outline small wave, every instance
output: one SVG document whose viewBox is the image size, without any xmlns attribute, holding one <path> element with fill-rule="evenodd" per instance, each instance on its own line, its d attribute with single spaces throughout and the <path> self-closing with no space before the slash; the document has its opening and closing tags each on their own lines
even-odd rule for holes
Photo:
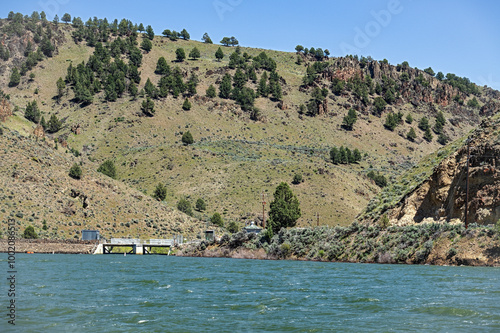
<svg viewBox="0 0 500 333">
<path fill-rule="evenodd" d="M 138 324 L 141 324 L 150 321 L 148 320 L 140 320 L 139 319 Z"/>
<path fill-rule="evenodd" d="M 197 282 L 208 281 L 209 279 L 210 278 L 202 277 L 200 278 L 193 278 L 183 279 L 180 281 L 187 282 Z"/>
<path fill-rule="evenodd" d="M 466 317 L 470 317 L 479 315 L 479 313 L 475 311 L 468 309 L 459 308 L 442 306 L 440 307 L 422 307 L 411 310 L 413 312 L 429 314 L 443 316 Z"/>
</svg>

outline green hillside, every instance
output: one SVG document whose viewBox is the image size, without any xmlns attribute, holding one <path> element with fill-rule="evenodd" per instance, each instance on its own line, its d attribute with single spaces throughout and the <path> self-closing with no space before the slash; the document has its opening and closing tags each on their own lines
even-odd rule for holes
<svg viewBox="0 0 500 333">
<path fill-rule="evenodd" d="M 368 175 L 382 174 L 390 184 L 398 175 L 412 167 L 422 158 L 440 148 L 445 141 L 457 139 L 472 129 L 491 108 L 491 104 L 498 99 L 497 92 L 477 86 L 465 79 L 448 75 L 441 79 L 403 63 L 395 66 L 369 58 L 354 56 L 338 58 L 326 56 L 323 51 L 291 53 L 242 47 L 232 47 L 181 39 L 175 40 L 156 34 L 149 53 L 140 47 L 148 37 L 129 22 L 122 30 L 101 29 L 101 21 L 83 28 L 76 23 L 58 25 L 33 19 L 32 24 L 43 27 L 41 35 L 49 37 L 55 52 L 50 56 L 40 56 L 40 61 L 24 74 L 17 85 L 10 84 L 13 67 L 22 69 L 30 53 L 25 52 L 29 41 L 36 45 L 37 28 L 25 30 L 23 37 L 13 34 L 5 40 L 11 56 L 2 64 L 0 83 L 16 120 L 0 124 L 24 135 L 32 135 L 36 124 L 32 122 L 16 125 L 24 117 L 26 106 L 35 101 L 46 121 L 54 114 L 62 121 L 62 128 L 54 133 L 45 133 L 47 139 L 68 145 L 68 151 L 77 150 L 96 167 L 106 160 L 112 160 L 117 167 L 117 180 L 150 196 L 159 182 L 168 188 L 164 205 L 174 209 L 181 198 L 187 198 L 193 206 L 199 197 L 207 203 L 207 210 L 195 215 L 205 221 L 215 212 L 221 213 L 225 221 L 234 220 L 240 223 L 262 216 L 261 193 L 267 193 L 267 203 L 279 182 L 291 183 L 296 174 L 302 175 L 304 181 L 291 187 L 301 203 L 302 213 L 298 226 L 318 223 L 328 225 L 346 225 L 351 223 L 380 189 Z M 333 164 L 330 155 L 331 148 L 341 146 L 360 151 L 362 158 L 359 162 Z M 179 92 L 168 76 L 155 73 L 160 56 L 165 59 L 172 74 L 186 86 L 195 81 L 195 93 L 186 89 Z M 142 57 L 138 72 L 137 97 L 130 93 L 130 83 L 134 81 L 131 56 L 138 48 Z M 258 96 L 253 99 L 243 94 L 257 95 L 263 74 L 276 81 L 267 80 L 268 88 L 281 90 L 281 96 Z M 219 98 L 220 86 L 225 74 L 231 75 L 232 98 Z M 423 139 L 425 132 L 417 126 L 423 116 L 429 119 L 432 140 Z M 345 128 L 344 118 L 352 108 L 358 118 L 350 131 Z M 154 115 L 147 114 L 140 108 L 149 96 L 154 105 Z M 185 146 L 180 139 L 187 130 L 192 134 L 195 143 Z M 434 123 L 441 111 L 446 121 L 440 130 Z M 180 63 L 176 59 L 176 52 L 180 47 L 185 51 L 186 59 Z M 59 99 L 56 83 L 60 77 L 66 82 Z M 85 102 L 80 90 L 89 88 L 92 102 Z M 217 97 L 206 97 L 206 91 L 211 84 L 216 88 Z M 2 20 L 1 29 L 12 29 L 13 19 Z M 201 56 L 197 60 L 187 57 L 195 47 Z M 392 128 L 387 122 L 387 115 L 399 117 Z M 220 46 L 225 57 L 219 62 L 214 55 Z M 238 84 L 234 78 L 241 74 L 243 88 L 235 92 Z M 148 78 L 158 91 L 150 93 L 146 85 Z M 160 98 L 162 77 L 169 85 Z M 417 137 L 411 141 L 406 137 L 412 127 Z M 192 105 L 189 110 L 182 109 L 186 97 Z M 117 39 L 123 41 L 122 50 L 116 51 Z M 119 66 L 127 68 L 120 78 Z M 409 114 L 415 120 L 411 123 L 405 120 Z M 271 59 L 268 70 L 263 59 Z M 28 26 L 25 18 L 21 25 Z"/>
</svg>

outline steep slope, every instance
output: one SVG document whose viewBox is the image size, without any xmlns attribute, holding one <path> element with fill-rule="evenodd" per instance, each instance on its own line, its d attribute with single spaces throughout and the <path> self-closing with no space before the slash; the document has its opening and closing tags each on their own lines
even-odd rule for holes
<svg viewBox="0 0 500 333">
<path fill-rule="evenodd" d="M 167 185 L 166 205 L 173 208 L 181 197 L 186 197 L 192 202 L 201 197 L 209 204 L 203 219 L 217 211 L 222 213 L 226 221 L 260 217 L 262 208 L 261 193 L 271 194 L 281 181 L 291 182 L 294 174 L 302 174 L 306 181 L 293 187 L 301 203 L 303 214 L 298 225 L 316 224 L 318 213 L 321 224 L 348 225 L 380 189 L 366 176 L 369 171 L 379 171 L 391 181 L 403 171 L 412 167 L 423 157 L 442 146 L 434 140 L 429 142 L 422 139 L 424 132 L 416 126 L 416 121 L 425 116 L 433 123 L 433 119 L 441 110 L 447 119 L 443 134 L 453 140 L 462 136 L 478 123 L 482 114 L 497 112 L 497 94 L 489 89 L 466 85 L 478 90 L 473 93 L 452 85 L 453 79 L 441 81 L 426 73 L 403 64 L 396 66 L 370 59 L 353 57 L 332 58 L 265 50 L 266 55 L 276 62 L 283 94 L 281 100 L 257 96 L 254 103 L 259 110 L 257 121 L 251 120 L 252 114 L 230 99 L 205 97 L 205 91 L 211 84 L 218 88 L 225 74 L 235 75 L 238 68 L 230 68 L 229 54 L 234 53 L 235 48 L 223 47 L 225 56 L 220 63 L 213 57 L 219 46 L 184 40 L 173 41 L 156 35 L 151 52 L 142 51 L 139 90 L 143 89 L 148 79 L 156 86 L 163 76 L 154 73 L 158 59 L 163 56 L 172 68 L 178 67 L 184 81 L 196 74 L 197 79 L 196 94 L 176 97 L 172 95 L 153 99 L 156 111 L 153 117 L 146 117 L 140 107 L 146 96 L 135 98 L 126 93 L 113 102 L 107 100 L 105 88 L 96 92 L 90 105 L 76 102 L 73 88 L 68 81 L 61 99 L 57 100 L 56 79 L 66 77 L 69 64 L 75 67 L 83 61 L 87 67 L 89 59 L 97 50 L 73 39 L 74 27 L 68 25 L 58 25 L 63 37 L 59 38 L 54 56 L 46 59 L 31 71 L 36 75 L 30 80 L 23 78 L 17 87 L 6 87 L 10 70 L 3 71 L 4 92 L 8 94 L 16 115 L 21 117 L 28 102 L 35 100 L 47 119 L 51 113 L 63 120 L 62 130 L 47 137 L 55 138 L 82 152 L 84 159 L 93 159 L 98 164 L 107 159 L 113 159 L 118 168 L 118 180 L 150 196 L 158 182 Z M 333 146 L 360 150 L 364 159 L 359 163 L 332 165 L 329 154 Z M 392 132 L 384 127 L 387 114 L 413 115 L 414 123 L 400 122 Z M 199 49 L 201 56 L 198 60 L 175 61 L 177 48 L 182 48 L 188 52 L 195 47 Z M 357 111 L 358 119 L 351 132 L 342 128 L 343 118 L 351 107 Z M 240 47 L 240 53 L 249 55 L 248 65 L 264 50 Z M 196 139 L 193 145 L 183 146 L 181 136 L 188 129 Z M 391 103 L 380 110 L 375 110 L 374 101 L 378 98 L 387 99 Z M 418 136 L 413 142 L 406 139 L 406 134 L 413 126 Z M 182 109 L 185 96 L 193 103 L 189 112 Z M 245 86 L 257 90 L 257 83 L 247 79 Z M 478 106 L 466 106 L 477 94 Z M 317 89 L 327 92 L 316 102 Z M 146 37 L 139 34 L 137 40 L 139 46 Z M 266 70 L 258 69 L 255 73 L 261 77 Z M 128 62 L 126 54 L 116 58 Z M 112 34 L 109 41 L 119 38 Z M 342 89 L 334 87 L 340 82 Z"/>
<path fill-rule="evenodd" d="M 424 222 L 438 222 L 465 223 L 465 208 L 467 200 L 467 158 L 469 153 L 468 192 L 467 219 L 469 224 L 474 223 L 481 225 L 495 225 L 500 219 L 500 178 L 497 167 L 499 163 L 500 149 L 499 131 L 500 116 L 496 115 L 486 119 L 466 138 L 459 140 L 434 156 L 430 157 L 419 166 L 419 170 L 405 175 L 401 178 L 400 183 L 410 185 L 408 179 L 417 178 L 416 182 L 407 187 L 407 192 L 391 201 L 383 199 L 395 192 L 395 185 L 375 198 L 361 217 L 362 220 L 377 221 L 383 214 L 387 214 L 390 224 L 399 225 L 406 225 Z M 425 168 L 430 171 L 426 177 L 423 171 L 415 178 L 415 174 Z M 432 161 L 436 165 L 430 168 Z"/>
<path fill-rule="evenodd" d="M 98 165 L 81 156 L 77 158 L 63 147 L 54 145 L 53 141 L 43 138 L 29 137 L 19 133 L 28 134 L 21 129 L 30 130 L 30 124 L 14 115 L 4 125 L 18 128 L 20 132 L 3 128 L 3 133 L 0 137 L 0 220 L 4 222 L 1 228 L 2 235 L 6 235 L 7 219 L 15 218 L 20 235 L 29 224 L 33 226 L 40 237 L 58 239 L 81 238 L 80 232 L 84 229 L 98 229 L 103 237 L 170 237 L 175 234 L 182 234 L 189 239 L 201 234 L 204 223 L 172 209 L 144 194 L 95 171 Z M 69 177 L 68 171 L 75 162 L 82 165 L 83 175 L 80 180 Z"/>
<path fill-rule="evenodd" d="M 467 144 L 463 146 L 439 164 L 429 179 L 401 202 L 400 206 L 389 213 L 390 218 L 400 224 L 417 223 L 427 221 L 440 221 L 463 222 L 465 218 L 465 209 L 467 194 Z M 497 116 L 493 118 L 484 120 L 481 125 L 469 137 L 469 172 L 468 207 L 467 218 L 469 223 L 476 223 L 481 225 L 496 224 L 500 219 L 500 176 L 497 167 L 500 161 L 500 147 L 499 132 L 500 118 Z"/>
</svg>

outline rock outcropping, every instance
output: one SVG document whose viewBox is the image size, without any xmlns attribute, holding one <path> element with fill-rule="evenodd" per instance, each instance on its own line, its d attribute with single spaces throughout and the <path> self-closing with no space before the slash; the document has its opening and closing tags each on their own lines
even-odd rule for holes
<svg viewBox="0 0 500 333">
<path fill-rule="evenodd" d="M 469 147 L 466 143 L 457 151 L 448 158 L 442 161 L 434 171 L 430 178 L 403 199 L 398 207 L 389 212 L 389 216 L 392 223 L 402 225 L 415 223 L 436 221 L 463 222 L 465 218 L 465 207 L 467 200 L 467 158 L 469 154 L 468 191 L 468 207 L 467 218 L 469 223 L 476 223 L 482 225 L 495 224 L 500 218 L 500 174 L 498 168 L 500 161 L 500 137 L 499 133 L 500 117 L 493 117 L 483 121 L 480 127 L 474 131 L 469 138 Z"/>
</svg>

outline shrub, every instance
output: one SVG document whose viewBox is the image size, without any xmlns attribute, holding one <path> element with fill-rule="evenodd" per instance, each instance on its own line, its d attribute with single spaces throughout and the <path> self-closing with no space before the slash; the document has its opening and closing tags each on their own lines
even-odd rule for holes
<svg viewBox="0 0 500 333">
<path fill-rule="evenodd" d="M 37 239 L 38 237 L 37 233 L 35 231 L 33 226 L 30 226 L 26 227 L 23 234 L 23 238 L 28 239 Z"/>
<path fill-rule="evenodd" d="M 179 200 L 179 201 L 177 204 L 177 209 L 182 212 L 190 216 L 194 215 L 193 214 L 191 204 L 187 199 L 183 198 Z"/>
<path fill-rule="evenodd" d="M 167 190 L 165 186 L 163 184 L 159 183 L 156 187 L 153 194 L 153 198 L 154 198 L 160 201 L 164 201 L 166 197 Z"/>
<path fill-rule="evenodd" d="M 226 229 L 230 232 L 233 233 L 237 233 L 239 231 L 239 227 L 237 223 L 234 221 L 230 221 Z"/>
<path fill-rule="evenodd" d="M 200 199 L 197 199 L 196 204 L 195 203 L 196 210 L 201 211 L 199 212 L 204 211 L 206 210 L 206 204 L 202 198 L 198 198 Z"/>
<path fill-rule="evenodd" d="M 188 98 L 186 98 L 184 102 L 182 107 L 184 111 L 185 109 L 186 111 L 191 109 L 192 106 Z"/>
<path fill-rule="evenodd" d="M 216 212 L 216 214 L 215 212 L 211 218 L 211 223 L 220 227 L 223 227 L 224 225 L 224 223 L 220 214 Z"/>
<path fill-rule="evenodd" d="M 296 185 L 301 183 L 303 182 L 303 178 L 301 174 L 295 174 L 293 179 L 292 183 Z"/>
<path fill-rule="evenodd" d="M 181 140 L 184 144 L 185 145 L 189 145 L 194 143 L 194 140 L 192 134 L 188 131 L 184 133 Z"/>
<path fill-rule="evenodd" d="M 101 164 L 97 170 L 97 171 L 114 179 L 116 179 L 116 168 L 112 160 L 107 160 Z"/>
<path fill-rule="evenodd" d="M 82 170 L 78 164 L 76 163 L 75 162 L 71 168 L 70 168 L 69 172 L 69 176 L 75 179 L 81 179 L 82 174 Z"/>
</svg>

